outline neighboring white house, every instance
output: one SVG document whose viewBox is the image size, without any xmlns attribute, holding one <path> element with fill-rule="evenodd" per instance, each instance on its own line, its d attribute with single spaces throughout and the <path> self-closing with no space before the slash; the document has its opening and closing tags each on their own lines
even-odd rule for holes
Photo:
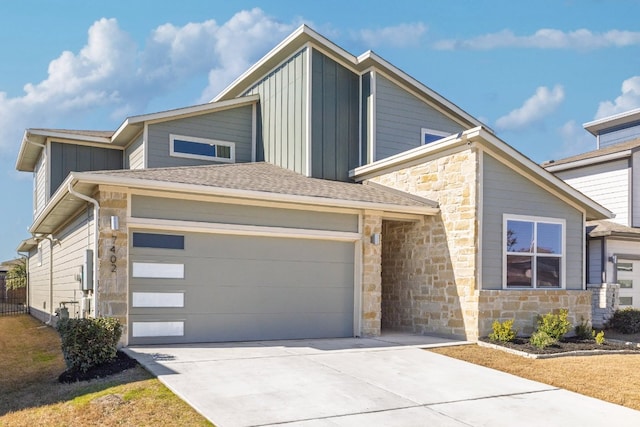
<svg viewBox="0 0 640 427">
<path fill-rule="evenodd" d="M 588 254 L 587 259 L 588 281 L 591 287 L 606 287 L 610 284 L 619 284 L 619 306 L 640 308 L 640 108 L 584 124 L 584 128 L 596 137 L 596 150 L 563 159 L 546 162 L 542 166 L 583 193 L 612 211 L 616 216 L 612 219 L 587 222 L 588 243 L 587 250 Z"/>
</svg>

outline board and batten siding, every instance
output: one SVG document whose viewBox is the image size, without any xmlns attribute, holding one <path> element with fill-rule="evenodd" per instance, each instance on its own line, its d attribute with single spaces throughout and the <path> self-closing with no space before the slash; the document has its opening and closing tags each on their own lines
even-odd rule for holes
<svg viewBox="0 0 640 427">
<path fill-rule="evenodd" d="M 631 158 L 632 165 L 631 194 L 631 227 L 640 227 L 640 151 L 633 151 Z"/>
<path fill-rule="evenodd" d="M 357 232 L 358 228 L 358 216 L 354 214 L 342 214 L 326 212 L 317 212 L 304 210 L 286 209 L 215 203 L 187 200 L 162 198 L 134 195 L 132 199 L 132 216 L 139 218 L 149 218 L 243 225 L 251 225 L 334 231 Z"/>
<path fill-rule="evenodd" d="M 311 157 L 312 167 L 311 176 L 317 178 L 342 181 L 349 181 L 349 171 L 360 165 L 358 140 L 359 123 L 359 76 L 315 49 L 312 52 L 312 73 L 311 138 L 312 152 Z"/>
<path fill-rule="evenodd" d="M 46 193 L 46 180 L 47 176 L 46 165 L 46 159 L 45 150 L 43 150 L 38 161 L 37 162 L 34 169 L 34 218 L 40 214 L 44 208 L 48 200 L 48 196 Z"/>
<path fill-rule="evenodd" d="M 565 171 L 558 171 L 556 175 L 575 188 L 614 213 L 616 218 L 610 219 L 617 223 L 629 226 L 629 187 L 630 171 L 628 159 L 622 159 L 616 161 L 608 162 Z"/>
<path fill-rule="evenodd" d="M 385 77 L 377 73 L 375 77 L 375 113 L 376 117 L 375 160 L 380 160 L 416 147 L 421 146 L 421 128 L 426 128 L 453 134 L 465 130 L 465 128 Z"/>
<path fill-rule="evenodd" d="M 306 70 L 307 64 L 308 48 L 304 48 L 295 54 L 248 90 L 244 95 L 253 95 L 258 94 L 260 98 L 257 114 L 257 132 L 256 161 L 265 161 L 307 176 L 307 114 L 307 90 L 308 78 Z"/>
<path fill-rule="evenodd" d="M 124 158 L 124 169 L 144 169 L 144 143 L 143 134 L 141 134 L 125 149 Z"/>
<path fill-rule="evenodd" d="M 583 290 L 583 256 L 585 241 L 582 213 L 557 197 L 506 166 L 485 152 L 483 156 L 482 183 L 483 190 L 482 211 L 482 289 L 503 289 L 503 214 L 509 214 L 562 219 L 566 220 L 566 251 L 565 255 L 566 275 L 565 288 L 569 290 Z"/>
<path fill-rule="evenodd" d="M 120 170 L 123 166 L 123 158 L 121 150 L 89 146 L 52 142 L 51 145 L 49 165 L 51 169 L 50 176 L 50 183 L 49 196 L 53 195 L 58 188 L 70 172 L 98 171 L 107 170 Z"/>
<path fill-rule="evenodd" d="M 190 117 L 172 120 L 148 125 L 148 140 L 146 144 L 148 168 L 207 165 L 217 163 L 212 161 L 170 156 L 170 134 L 188 137 L 204 138 L 235 143 L 235 159 L 237 163 L 252 161 L 252 107 L 251 105 Z"/>
</svg>

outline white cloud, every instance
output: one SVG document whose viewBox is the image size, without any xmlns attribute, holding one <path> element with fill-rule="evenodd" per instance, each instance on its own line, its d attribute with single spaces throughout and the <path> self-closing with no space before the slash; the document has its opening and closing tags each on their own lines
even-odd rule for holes
<svg viewBox="0 0 640 427">
<path fill-rule="evenodd" d="M 577 124 L 574 120 L 566 122 L 558 131 L 563 145 L 553 152 L 554 159 L 559 159 L 590 151 L 597 149 L 596 148 L 596 141 L 595 137 L 587 132 L 582 126 Z"/>
<path fill-rule="evenodd" d="M 640 32 L 613 30 L 601 33 L 595 33 L 585 29 L 579 29 L 575 31 L 567 32 L 555 29 L 540 29 L 531 35 L 523 36 L 516 35 L 510 30 L 504 30 L 479 36 L 464 40 L 446 39 L 434 43 L 434 48 L 442 50 L 458 50 L 462 49 L 473 50 L 484 50 L 515 47 L 520 48 L 559 49 L 568 49 L 585 50 L 609 47 L 621 47 L 635 45 L 640 45 Z"/>
<path fill-rule="evenodd" d="M 360 40 L 370 48 L 381 46 L 402 47 L 413 46 L 419 43 L 422 35 L 427 31 L 427 26 L 419 21 L 418 23 L 405 23 L 394 26 L 391 26 L 378 29 L 364 29 L 352 33 L 352 38 Z"/>
<path fill-rule="evenodd" d="M 0 156 L 14 156 L 20 137 L 26 127 L 47 127 L 76 126 L 81 116 L 96 113 L 112 116 L 117 125 L 126 115 L 142 113 L 150 100 L 163 96 L 182 83 L 196 77 L 208 78 L 208 84 L 197 101 L 207 102 L 251 64 L 296 27 L 298 23 L 280 23 L 257 8 L 237 13 L 228 21 L 220 25 L 213 20 L 187 24 L 181 27 L 165 24 L 153 29 L 144 47 L 138 47 L 127 32 L 120 28 L 115 19 L 99 19 L 89 29 L 86 45 L 77 53 L 66 51 L 50 62 L 46 78 L 39 82 L 26 84 L 22 96 L 10 97 L 4 92 L 0 92 L 0 147 L 9 146 L 14 150 L 0 150 Z"/>
<path fill-rule="evenodd" d="M 557 85 L 551 90 L 544 86 L 538 87 L 535 94 L 525 101 L 522 106 L 501 117 L 496 120 L 496 127 L 500 129 L 519 129 L 524 128 L 542 119 L 553 112 L 564 100 L 564 90 L 561 85 Z"/>
<path fill-rule="evenodd" d="M 640 108 L 640 76 L 635 76 L 623 81 L 621 88 L 621 95 L 617 97 L 614 101 L 604 101 L 600 103 L 594 119 L 598 119 L 616 114 L 628 111 L 633 109 Z"/>
</svg>

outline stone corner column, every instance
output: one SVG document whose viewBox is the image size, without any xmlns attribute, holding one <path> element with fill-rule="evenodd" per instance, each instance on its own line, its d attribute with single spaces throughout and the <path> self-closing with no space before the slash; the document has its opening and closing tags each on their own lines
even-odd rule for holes
<svg viewBox="0 0 640 427">
<path fill-rule="evenodd" d="M 361 314 L 362 318 L 361 329 L 361 336 L 379 336 L 381 332 L 382 276 L 382 218 L 381 213 L 375 212 L 366 212 L 363 218 L 362 243 L 362 301 Z"/>
</svg>

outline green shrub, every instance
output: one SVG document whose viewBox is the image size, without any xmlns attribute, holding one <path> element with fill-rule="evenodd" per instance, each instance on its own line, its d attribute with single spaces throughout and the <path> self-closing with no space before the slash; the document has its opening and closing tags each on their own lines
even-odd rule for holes
<svg viewBox="0 0 640 427">
<path fill-rule="evenodd" d="M 574 331 L 577 338 L 583 340 L 590 340 L 594 338 L 595 332 L 587 321 L 582 320 L 581 323 L 575 326 Z"/>
<path fill-rule="evenodd" d="M 501 323 L 496 320 L 493 322 L 492 327 L 493 332 L 488 335 L 489 339 L 493 341 L 506 342 L 512 342 L 515 338 L 517 334 L 517 330 L 514 330 L 513 327 L 514 320 L 506 320 Z"/>
<path fill-rule="evenodd" d="M 122 324 L 116 318 L 98 318 L 96 319 L 60 319 L 56 327 L 61 337 L 63 355 L 68 369 L 73 369 L 85 372 L 90 368 L 112 360 L 116 357 L 117 347 L 122 331 Z"/>
<path fill-rule="evenodd" d="M 530 343 L 539 349 L 543 349 L 554 344 L 559 340 L 551 336 L 545 331 L 537 330 L 539 331 L 534 332 L 530 338 Z"/>
<path fill-rule="evenodd" d="M 595 340 L 598 345 L 601 345 L 605 343 L 604 331 L 600 331 L 600 332 L 596 334 L 594 330 L 593 333 Z"/>
<path fill-rule="evenodd" d="M 626 309 L 616 310 L 608 323 L 609 327 L 621 333 L 628 334 L 640 333 L 640 310 L 631 308 L 624 308 Z"/>
<path fill-rule="evenodd" d="M 550 337 L 554 338 L 556 341 L 561 339 L 571 328 L 571 324 L 568 320 L 568 310 L 562 309 L 556 314 L 550 313 L 538 318 L 536 332 L 545 332 Z"/>
</svg>

